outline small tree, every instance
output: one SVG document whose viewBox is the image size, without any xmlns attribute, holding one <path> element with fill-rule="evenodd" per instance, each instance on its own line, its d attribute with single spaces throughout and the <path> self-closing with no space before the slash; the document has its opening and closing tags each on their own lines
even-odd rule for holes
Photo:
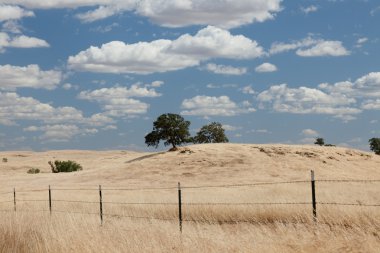
<svg viewBox="0 0 380 253">
<path fill-rule="evenodd" d="M 380 155 L 380 138 L 371 138 L 370 140 L 369 138 L 370 149 L 374 152 L 376 153 L 374 154 Z"/>
<path fill-rule="evenodd" d="M 325 144 L 324 139 L 320 137 L 317 137 L 315 142 L 314 143 L 314 144 L 322 146 Z"/>
<path fill-rule="evenodd" d="M 185 121 L 183 117 L 177 114 L 168 113 L 168 114 L 161 114 L 153 124 L 153 131 L 145 136 L 145 143 L 149 146 L 154 146 L 157 148 L 161 140 L 165 140 L 164 145 L 172 145 L 173 149 L 176 149 L 176 146 L 190 141 L 190 136 L 189 129 L 190 123 L 189 121 Z"/>
<path fill-rule="evenodd" d="M 193 142 L 196 143 L 224 143 L 229 142 L 229 141 L 225 134 L 225 130 L 223 128 L 221 123 L 215 122 L 213 122 L 209 124 L 202 127 L 195 137 L 193 138 Z"/>
</svg>

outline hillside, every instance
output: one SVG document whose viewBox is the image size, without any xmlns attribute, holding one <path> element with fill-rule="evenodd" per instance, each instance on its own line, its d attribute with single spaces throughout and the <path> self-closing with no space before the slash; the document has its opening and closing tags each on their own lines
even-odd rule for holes
<svg viewBox="0 0 380 253">
<path fill-rule="evenodd" d="M 357 179 L 379 179 L 380 156 L 361 151 L 337 147 L 247 144 L 208 144 L 183 147 L 178 151 L 172 152 L 143 153 L 124 151 L 92 151 L 0 152 L 0 158 L 7 158 L 8 162 L 0 162 L 0 201 L 3 218 L 0 222 L 0 252 L 176 252 L 180 253 L 197 252 L 377 252 L 380 244 L 379 189 L 380 181 L 357 181 Z M 83 165 L 84 170 L 79 172 L 52 174 L 47 161 L 56 160 L 73 160 Z M 310 169 L 316 170 L 316 187 L 318 222 L 314 221 L 312 214 L 310 176 Z M 179 233 L 178 192 L 176 188 L 178 180 L 182 183 L 183 233 Z M 99 209 L 99 183 L 103 188 L 103 203 Z M 29 168 L 41 168 L 41 174 L 26 174 Z M 52 211 L 50 211 L 48 184 L 52 187 Z M 99 211 L 104 212 L 104 221 L 100 227 Z M 320 179 L 354 179 L 346 181 L 324 181 Z M 273 184 L 254 184 L 258 182 L 281 182 Z M 16 188 L 16 205 L 12 187 Z"/>
<path fill-rule="evenodd" d="M 177 151 L 171 152 L 144 153 L 124 151 L 80 151 L 76 150 L 37 152 L 0 152 L 0 158 L 6 157 L 9 161 L 0 163 L 0 182 L 2 188 L 17 186 L 58 185 L 95 185 L 99 184 L 127 186 L 136 185 L 143 186 L 160 185 L 173 185 L 180 181 L 185 184 L 192 185 L 227 183 L 244 183 L 292 180 L 308 180 L 310 176 L 310 169 L 316 170 L 316 178 L 343 179 L 370 179 L 379 176 L 380 156 L 371 153 L 339 147 L 328 147 L 274 144 L 204 144 L 184 147 Z M 48 164 L 49 160 L 73 160 L 83 165 L 84 170 L 80 172 L 62 174 L 52 174 Z M 42 173 L 34 175 L 25 173 L 30 168 L 40 168 Z"/>
</svg>

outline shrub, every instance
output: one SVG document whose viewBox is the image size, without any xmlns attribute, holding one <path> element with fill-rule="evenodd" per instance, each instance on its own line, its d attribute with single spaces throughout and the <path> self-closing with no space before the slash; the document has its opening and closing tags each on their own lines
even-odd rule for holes
<svg viewBox="0 0 380 253">
<path fill-rule="evenodd" d="M 6 163 L 7 161 L 8 163 L 8 159 L 6 158 L 2 158 L 2 162 Z"/>
<path fill-rule="evenodd" d="M 27 173 L 30 174 L 36 174 L 40 173 L 40 169 L 36 168 L 32 168 L 28 170 Z"/>
<path fill-rule="evenodd" d="M 55 173 L 64 172 L 68 172 L 79 171 L 83 169 L 81 165 L 73 161 L 67 160 L 69 161 L 60 161 L 56 160 L 55 162 L 54 160 L 54 164 L 50 161 L 48 162 L 52 169 L 52 172 Z"/>
<path fill-rule="evenodd" d="M 316 145 L 323 146 L 325 145 L 324 139 L 320 137 L 317 137 L 315 140 L 314 144 Z"/>
<path fill-rule="evenodd" d="M 371 151 L 375 152 L 375 154 L 380 155 L 380 138 L 372 138 L 369 140 L 370 146 Z"/>
</svg>

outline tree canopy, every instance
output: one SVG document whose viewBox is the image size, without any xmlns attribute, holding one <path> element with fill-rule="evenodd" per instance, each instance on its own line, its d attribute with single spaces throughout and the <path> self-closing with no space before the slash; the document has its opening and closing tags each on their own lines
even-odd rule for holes
<svg viewBox="0 0 380 253">
<path fill-rule="evenodd" d="M 145 143 L 149 146 L 154 146 L 157 148 L 161 140 L 165 141 L 164 144 L 165 146 L 172 145 L 173 149 L 175 149 L 177 145 L 182 145 L 180 144 L 186 143 L 190 141 L 190 135 L 189 130 L 190 122 L 183 119 L 183 117 L 177 114 L 167 113 L 169 114 L 163 114 L 158 117 L 157 120 L 153 122 L 153 131 L 145 136 Z"/>
<path fill-rule="evenodd" d="M 314 144 L 322 146 L 325 145 L 324 139 L 320 137 L 317 137 L 314 143 Z"/>
<path fill-rule="evenodd" d="M 380 138 L 371 138 L 370 140 L 369 138 L 370 149 L 374 152 L 376 153 L 374 154 L 380 155 Z"/>
<path fill-rule="evenodd" d="M 223 128 L 221 123 L 215 122 L 210 123 L 210 124 L 203 126 L 193 139 L 194 143 L 224 143 L 229 142 L 229 141 L 225 134 L 225 130 Z"/>
</svg>

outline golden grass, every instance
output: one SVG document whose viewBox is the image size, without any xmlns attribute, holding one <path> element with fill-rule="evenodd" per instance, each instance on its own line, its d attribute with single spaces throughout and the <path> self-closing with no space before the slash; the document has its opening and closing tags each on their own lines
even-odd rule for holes
<svg viewBox="0 0 380 253">
<path fill-rule="evenodd" d="M 184 222 L 182 235 L 178 230 L 178 222 L 133 219 L 113 217 L 106 217 L 102 227 L 97 216 L 73 214 L 29 212 L 3 213 L 0 222 L 0 252 L 378 252 L 380 245 L 380 237 L 379 232 L 380 226 L 379 217 L 375 217 L 369 212 L 347 212 L 342 217 L 335 211 L 325 213 L 319 223 L 315 224 L 308 216 L 289 216 L 290 213 L 278 210 L 268 210 L 257 214 L 255 221 L 235 223 L 191 222 Z M 207 219 L 218 220 L 219 218 L 208 215 Z M 222 215 L 228 216 L 230 210 L 226 209 Z"/>
<path fill-rule="evenodd" d="M 341 148 L 275 145 L 248 145 L 222 144 L 218 145 L 198 145 L 189 147 L 195 153 L 185 154 L 178 152 L 145 154 L 121 151 L 98 152 L 82 151 L 54 151 L 41 153 L 25 152 L 2 152 L 0 157 L 7 157 L 9 162 L 0 164 L 0 192 L 10 192 L 0 196 L 0 252 L 286 252 L 377 252 L 380 247 L 380 207 L 317 205 L 318 223 L 313 222 L 312 214 L 310 182 L 291 184 L 244 187 L 186 188 L 182 189 L 183 211 L 183 234 L 179 232 L 176 182 L 181 181 L 183 186 L 222 185 L 280 181 L 310 180 L 310 169 L 315 169 L 317 179 L 379 179 L 378 173 L 380 158 L 369 153 Z M 330 202 L 360 204 L 380 204 L 380 183 L 346 183 L 316 182 L 317 202 Z M 84 165 L 84 171 L 65 174 L 50 174 L 47 161 L 52 159 L 74 160 Z M 166 190 L 116 191 L 108 188 L 174 187 Z M 103 198 L 104 224 L 100 225 L 98 184 L 103 186 Z M 52 185 L 53 213 L 49 213 L 47 188 Z M 40 167 L 44 173 L 33 175 L 25 173 L 29 167 Z M 13 212 L 13 187 L 17 188 L 17 212 Z M 247 204 L 247 203 L 278 203 L 274 205 Z M 168 203 L 156 205 L 136 204 L 137 203 Z M 92 190 L 57 190 L 62 189 L 76 188 Z M 303 203 L 307 204 L 286 205 L 280 203 Z M 45 189 L 42 191 L 29 191 L 32 189 Z M 213 205 L 199 205 L 199 203 L 210 203 Z M 136 203 L 129 206 L 121 203 Z M 211 203 L 226 203 L 220 206 Z M 86 201 L 89 203 L 79 203 L 74 201 Z"/>
</svg>

